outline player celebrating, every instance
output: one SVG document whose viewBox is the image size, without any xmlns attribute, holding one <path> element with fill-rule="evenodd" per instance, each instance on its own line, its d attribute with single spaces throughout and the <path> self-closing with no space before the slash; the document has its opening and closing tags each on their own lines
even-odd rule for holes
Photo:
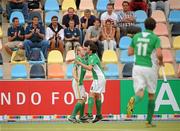
<svg viewBox="0 0 180 131">
<path fill-rule="evenodd" d="M 160 40 L 153 32 L 156 26 L 156 21 L 152 18 L 147 18 L 145 21 L 145 26 L 146 30 L 143 32 L 139 33 L 134 36 L 131 44 L 129 48 L 128 49 L 128 55 L 135 55 L 135 63 L 133 69 L 133 78 L 134 84 L 135 96 L 131 97 L 128 103 L 127 108 L 127 116 L 129 116 L 132 114 L 135 103 L 136 104 L 142 99 L 144 95 L 144 91 L 145 87 L 147 87 L 149 99 L 148 104 L 147 120 L 146 125 L 147 127 L 151 127 L 155 126 L 152 122 L 152 117 L 154 112 L 155 104 L 155 96 L 157 81 L 158 76 L 157 71 L 157 67 L 155 61 L 157 55 L 157 57 L 159 61 L 159 65 L 163 65 L 162 59 L 163 61 L 162 53 L 160 45 Z M 156 55 L 153 54 L 156 53 Z"/>
<path fill-rule="evenodd" d="M 87 52 L 89 56 L 88 57 L 88 65 L 84 64 L 81 62 L 80 61 L 76 61 L 76 63 L 80 65 L 84 68 L 90 71 L 92 71 L 93 76 L 93 80 L 90 91 L 88 101 L 88 114 L 87 119 L 88 119 L 92 120 L 93 118 L 92 111 L 94 103 L 94 99 L 96 103 L 96 106 L 97 114 L 95 118 L 92 122 L 94 123 L 102 119 L 101 108 L 102 105 L 101 100 L 101 93 L 103 93 L 105 92 L 105 88 L 106 80 L 103 72 L 101 67 L 100 60 L 96 53 L 97 51 L 97 46 L 91 41 L 89 41 L 89 44 Z"/>
<path fill-rule="evenodd" d="M 73 69 L 73 78 L 72 85 L 75 96 L 76 99 L 78 100 L 75 106 L 71 116 L 67 119 L 70 121 L 74 123 L 80 122 L 76 119 L 77 112 L 78 113 L 80 110 L 80 121 L 81 119 L 84 115 L 84 110 L 86 98 L 85 89 L 83 85 L 83 81 L 86 71 L 82 66 L 75 64 L 74 68 Z M 76 58 L 76 60 L 77 60 L 83 63 L 83 64 L 87 64 L 87 63 L 84 57 L 85 56 L 84 51 L 82 47 L 78 46 L 76 50 L 77 50 L 77 54 L 78 54 Z"/>
</svg>

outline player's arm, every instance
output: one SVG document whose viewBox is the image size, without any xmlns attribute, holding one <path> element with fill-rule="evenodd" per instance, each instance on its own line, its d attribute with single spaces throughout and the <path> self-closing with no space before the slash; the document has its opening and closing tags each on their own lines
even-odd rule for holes
<svg viewBox="0 0 180 131">
<path fill-rule="evenodd" d="M 77 60 L 75 62 L 81 66 L 85 69 L 91 71 L 92 71 L 93 67 L 93 65 L 88 65 L 84 64 Z"/>
<path fill-rule="evenodd" d="M 156 50 L 156 54 L 159 61 L 159 65 L 162 66 L 164 66 L 163 61 L 163 57 L 161 48 L 157 48 Z"/>
<path fill-rule="evenodd" d="M 129 57 L 130 56 L 134 55 L 134 48 L 133 48 L 130 46 L 129 45 L 128 52 Z"/>
</svg>

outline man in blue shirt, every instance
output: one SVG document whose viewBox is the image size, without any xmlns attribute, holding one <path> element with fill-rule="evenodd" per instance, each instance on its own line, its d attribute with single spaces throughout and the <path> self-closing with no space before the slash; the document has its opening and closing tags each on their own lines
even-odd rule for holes
<svg viewBox="0 0 180 131">
<path fill-rule="evenodd" d="M 71 49 L 72 49 L 78 45 L 80 45 L 79 41 L 80 37 L 80 33 L 79 29 L 74 27 L 75 23 L 74 20 L 70 20 L 69 23 L 69 27 L 64 30 L 65 42 L 65 48 L 66 52 Z"/>
<path fill-rule="evenodd" d="M 9 55 L 12 55 L 12 51 L 16 49 L 14 48 L 22 48 L 23 46 L 24 35 L 25 35 L 24 29 L 23 27 L 19 25 L 19 19 L 16 17 L 14 17 L 12 21 L 13 23 L 13 25 L 9 27 L 7 32 L 8 38 L 8 43 L 5 44 L 5 49 Z"/>
<path fill-rule="evenodd" d="M 29 60 L 30 56 L 31 48 L 41 48 L 41 49 L 43 53 L 45 58 L 47 58 L 47 53 L 49 45 L 49 41 L 45 40 L 45 31 L 44 26 L 40 25 L 38 22 L 38 17 L 36 16 L 34 16 L 32 20 L 32 24 L 30 24 L 30 25 L 26 27 L 25 36 L 26 40 L 24 41 L 24 45 L 26 53 L 26 56 Z"/>
</svg>

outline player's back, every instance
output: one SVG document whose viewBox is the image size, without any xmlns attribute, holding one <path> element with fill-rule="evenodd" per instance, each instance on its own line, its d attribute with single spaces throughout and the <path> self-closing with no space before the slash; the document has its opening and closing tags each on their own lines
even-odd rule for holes
<svg viewBox="0 0 180 131">
<path fill-rule="evenodd" d="M 139 33 L 134 36 L 132 42 L 131 47 L 135 48 L 134 49 L 135 59 L 135 65 L 145 66 L 148 67 L 152 67 L 152 61 L 151 57 L 152 53 L 155 49 L 160 47 L 160 40 L 152 31 L 148 30 L 147 30 L 143 32 L 141 32 Z"/>
</svg>

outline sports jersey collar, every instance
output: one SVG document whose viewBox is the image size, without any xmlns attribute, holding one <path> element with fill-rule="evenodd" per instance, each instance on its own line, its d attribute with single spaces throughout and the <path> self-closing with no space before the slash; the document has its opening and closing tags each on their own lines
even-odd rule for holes
<svg viewBox="0 0 180 131">
<path fill-rule="evenodd" d="M 151 30 L 146 29 L 145 32 L 153 33 L 153 31 Z"/>
</svg>

